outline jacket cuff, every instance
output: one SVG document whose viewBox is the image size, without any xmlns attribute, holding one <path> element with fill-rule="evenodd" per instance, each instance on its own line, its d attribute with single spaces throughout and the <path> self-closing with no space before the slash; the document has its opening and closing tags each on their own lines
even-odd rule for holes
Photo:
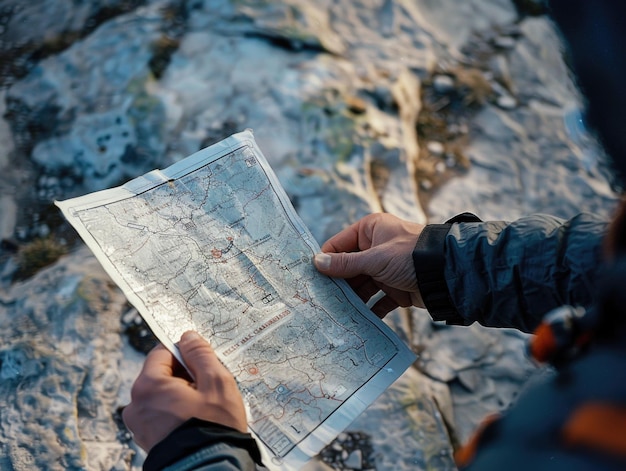
<svg viewBox="0 0 626 471">
<path fill-rule="evenodd" d="M 196 452 L 201 449 L 218 443 L 222 443 L 246 450 L 254 461 L 262 466 L 261 454 L 255 441 L 250 434 L 240 432 L 233 428 L 213 422 L 192 418 L 177 428 L 164 439 L 151 449 L 143 465 L 143 471 L 158 471 Z"/>
<path fill-rule="evenodd" d="M 445 239 L 453 223 L 460 222 L 479 222 L 480 218 L 470 213 L 461 213 L 444 224 L 432 224 L 425 227 L 420 235 L 412 254 L 417 279 L 418 287 L 426 308 L 434 321 L 444 321 L 448 324 L 461 325 L 468 324 L 458 312 L 454 305 L 450 296 L 444 273 L 445 267 Z"/>
</svg>

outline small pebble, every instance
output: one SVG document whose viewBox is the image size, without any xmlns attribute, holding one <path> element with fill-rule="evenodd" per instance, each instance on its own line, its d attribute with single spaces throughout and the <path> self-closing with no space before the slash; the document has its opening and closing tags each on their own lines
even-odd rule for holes
<svg viewBox="0 0 626 471">
<path fill-rule="evenodd" d="M 516 108 L 517 106 L 517 101 L 512 97 L 508 95 L 503 95 L 498 97 L 497 101 L 497 105 L 501 108 L 506 110 L 510 110 Z"/>
<path fill-rule="evenodd" d="M 427 149 L 429 153 L 435 156 L 440 156 L 443 154 L 445 149 L 444 146 L 441 142 L 435 141 L 429 141 L 427 144 Z"/>
<path fill-rule="evenodd" d="M 128 325 L 132 324 L 134 320 L 138 317 L 137 311 L 133 309 L 129 309 L 129 310 L 125 312 L 122 316 L 121 320 L 124 325 Z"/>
<path fill-rule="evenodd" d="M 362 468 L 363 455 L 361 450 L 357 449 L 352 451 L 348 457 L 344 462 L 344 465 L 349 468 L 356 470 L 361 470 Z"/>
<path fill-rule="evenodd" d="M 454 90 L 454 79 L 447 75 L 436 75 L 433 79 L 433 87 L 435 91 L 439 93 L 444 94 L 448 93 Z"/>
<path fill-rule="evenodd" d="M 39 237 L 45 238 L 46 237 L 49 235 L 50 235 L 51 231 L 48 225 L 46 224 L 41 224 L 37 229 L 37 230 Z"/>
<path fill-rule="evenodd" d="M 511 49 L 515 47 L 516 43 L 515 39 L 509 36 L 501 36 L 497 38 L 494 41 L 495 46 L 504 49 Z"/>
<path fill-rule="evenodd" d="M 432 183 L 430 180 L 423 180 L 420 182 L 420 186 L 423 190 L 428 191 L 431 189 L 432 189 L 433 184 Z"/>
</svg>

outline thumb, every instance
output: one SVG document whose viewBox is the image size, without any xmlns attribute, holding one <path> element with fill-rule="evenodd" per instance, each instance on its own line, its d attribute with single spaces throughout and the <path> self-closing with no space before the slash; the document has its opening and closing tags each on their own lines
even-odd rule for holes
<svg viewBox="0 0 626 471">
<path fill-rule="evenodd" d="M 200 389 L 200 383 L 203 377 L 207 376 L 207 372 L 223 367 L 210 344 L 199 334 L 194 331 L 187 331 L 181 337 L 178 346 L 181 356 L 194 380 Z"/>
<path fill-rule="evenodd" d="M 329 276 L 340 278 L 350 278 L 364 274 L 368 276 L 370 268 L 368 261 L 369 260 L 368 251 L 360 252 L 322 253 L 324 252 L 317 253 L 314 258 L 314 263 L 318 271 Z"/>
</svg>

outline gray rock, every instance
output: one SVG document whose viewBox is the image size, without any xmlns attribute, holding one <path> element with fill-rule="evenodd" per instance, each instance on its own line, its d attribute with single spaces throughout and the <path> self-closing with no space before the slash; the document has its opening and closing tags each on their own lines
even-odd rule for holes
<svg viewBox="0 0 626 471">
<path fill-rule="evenodd" d="M 150 78 L 149 62 L 153 55 L 153 45 L 160 38 L 161 12 L 165 1 L 106 22 L 93 34 L 75 43 L 62 53 L 43 60 L 23 79 L 12 85 L 7 94 L 13 114 L 20 119 L 14 129 L 22 139 L 29 138 L 28 127 L 37 127 L 44 114 L 47 121 L 45 125 L 54 136 L 34 136 L 32 159 L 47 171 L 59 174 L 68 173 L 85 184 L 78 191 L 101 189 L 157 166 L 162 158 L 163 148 L 160 129 L 163 117 L 160 99 L 151 97 L 147 89 Z"/>
<path fill-rule="evenodd" d="M 588 166 L 576 144 L 567 140 L 563 122 L 565 109 L 533 101 L 528 106 L 518 107 L 512 110 L 503 110 L 488 105 L 476 117 L 473 123 L 472 139 L 467 150 L 472 164 L 469 169 L 466 178 L 451 181 L 431 199 L 428 211 L 433 221 L 442 221 L 454 214 L 466 210 L 475 212 L 485 219 L 499 219 L 510 220 L 536 212 L 546 212 L 562 217 L 570 217 L 581 211 L 589 211 L 610 216 L 615 203 L 615 195 L 602 172 L 603 155 L 597 143 L 588 146 L 585 150 L 596 154 L 599 165 L 587 172 Z M 458 195 L 463 195 L 463 202 L 459 201 Z"/>
<path fill-rule="evenodd" d="M 0 240 L 11 238 L 13 235 L 17 217 L 17 206 L 12 196 L 0 194 Z"/>
<path fill-rule="evenodd" d="M 447 427 L 453 423 L 451 399 L 445 384 L 431 380 L 414 369 L 410 369 L 395 383 L 349 427 L 349 430 L 372 430 L 372 438 L 374 446 L 376 465 L 375 469 L 455 469 L 450 435 Z"/>
<path fill-rule="evenodd" d="M 520 25 L 521 39 L 517 41 L 516 46 L 509 55 L 509 61 L 510 73 L 512 78 L 513 94 L 525 101 L 532 96 L 532 98 L 556 106 L 564 107 L 579 101 L 580 95 L 573 82 L 571 76 L 559 49 L 552 46 L 560 41 L 560 37 L 548 19 L 544 17 L 531 17 L 522 21 Z"/>
<path fill-rule="evenodd" d="M 33 150 L 31 159 L 52 173 L 70 168 L 73 174 L 83 180 L 88 188 L 95 190 L 102 189 L 118 184 L 126 177 L 130 176 L 133 165 L 138 160 L 136 155 L 137 141 L 135 127 L 130 120 L 128 109 L 120 109 L 99 113 L 80 115 L 74 123 L 69 135 L 49 139 L 38 143 Z"/>
<path fill-rule="evenodd" d="M 28 281 L 13 285 L 4 295 L 0 308 L 0 378 L 0 404 L 4 412 L 0 421 L 0 445 L 8 452 L 6 459 L 14 469 L 110 469 L 119 463 L 129 464 L 133 454 L 126 444 L 118 440 L 120 428 L 113 418 L 123 383 L 129 380 L 121 376 L 122 347 L 119 318 L 126 300 L 85 248 L 72 254 Z"/>
<path fill-rule="evenodd" d="M 127 9 L 125 4 L 140 3 L 121 0 L 104 0 L 97 2 L 76 2 L 72 0 L 58 0 L 54 2 L 32 3 L 15 0 L 4 0 L 2 6 L 5 16 L 2 44 L 4 49 L 27 44 L 41 45 L 45 43 L 60 40 L 59 35 L 77 33 L 84 29 L 90 19 L 93 23 L 95 17 L 105 9 L 111 11 Z"/>
<path fill-rule="evenodd" d="M 4 414 L 0 423 L 3 430 L 2 443 L 10 469 L 78 469 L 84 465 L 78 453 L 73 452 L 82 446 L 78 429 L 78 424 L 74 418 L 76 411 L 75 404 L 78 387 L 83 381 L 85 372 L 56 355 L 53 351 L 39 347 L 32 343 L 15 343 L 8 348 L 0 349 L 0 359 L 2 366 L 0 373 L 0 383 L 1 403 Z"/>
<path fill-rule="evenodd" d="M 523 384 L 533 376 L 539 374 L 536 365 L 524 356 L 527 335 L 508 329 L 488 329 L 476 324 L 469 327 L 454 327 L 432 322 L 424 310 L 411 310 L 411 322 L 413 337 L 411 343 L 415 351 L 421 352 L 416 364 L 417 368 L 424 374 L 449 386 L 454 410 L 454 437 L 462 443 L 468 440 L 475 428 L 482 418 L 491 413 L 500 411 L 510 406 Z"/>
<path fill-rule="evenodd" d="M 344 463 L 346 467 L 356 470 L 360 470 L 363 469 L 362 461 L 363 459 L 363 454 L 361 450 L 357 449 L 350 453 L 346 459 Z"/>
<path fill-rule="evenodd" d="M 498 26 L 504 26 L 513 23 L 517 18 L 517 14 L 509 0 L 473 0 L 460 3 L 434 2 L 427 0 L 419 0 L 414 8 L 423 18 L 423 25 L 429 33 L 433 35 L 437 40 L 451 47 L 460 49 L 466 42 L 472 34 L 483 31 L 489 31 Z"/>
<path fill-rule="evenodd" d="M 10 161 L 10 156 L 14 149 L 14 144 L 9 125 L 4 116 L 6 112 L 6 103 L 5 99 L 6 91 L 2 90 L 0 93 L 0 169 L 4 169 Z"/>
<path fill-rule="evenodd" d="M 494 45 L 500 48 L 505 49 L 511 49 L 516 46 L 516 41 L 513 37 L 509 36 L 498 36 L 494 41 Z"/>
</svg>

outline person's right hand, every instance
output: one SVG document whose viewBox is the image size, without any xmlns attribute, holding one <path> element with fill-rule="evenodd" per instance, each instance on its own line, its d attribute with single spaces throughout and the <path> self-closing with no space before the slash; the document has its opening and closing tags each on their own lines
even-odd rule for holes
<svg viewBox="0 0 626 471">
<path fill-rule="evenodd" d="M 148 451 L 184 422 L 193 417 L 227 426 L 242 432 L 247 430 L 246 415 L 243 401 L 234 377 L 219 360 L 208 342 L 197 333 L 189 331 L 183 334 L 178 345 L 182 357 L 195 379 L 190 377 L 179 362 L 164 346 L 160 345 L 151 351 L 146 359 L 142 370 L 132 388 L 131 394 L 132 402 L 123 409 L 123 420 L 138 445 Z"/>
<path fill-rule="evenodd" d="M 389 312 L 399 306 L 405 307 L 410 306 L 424 307 L 417 283 L 412 257 L 412 253 L 424 225 L 406 221 L 386 213 L 377 213 L 366 216 L 334 236 L 321 246 L 322 253 L 316 254 L 314 261 L 316 267 L 320 272 L 332 277 L 345 278 L 362 300 L 366 302 L 381 290 L 386 294 L 372 306 L 372 311 L 382 318 Z"/>
</svg>

